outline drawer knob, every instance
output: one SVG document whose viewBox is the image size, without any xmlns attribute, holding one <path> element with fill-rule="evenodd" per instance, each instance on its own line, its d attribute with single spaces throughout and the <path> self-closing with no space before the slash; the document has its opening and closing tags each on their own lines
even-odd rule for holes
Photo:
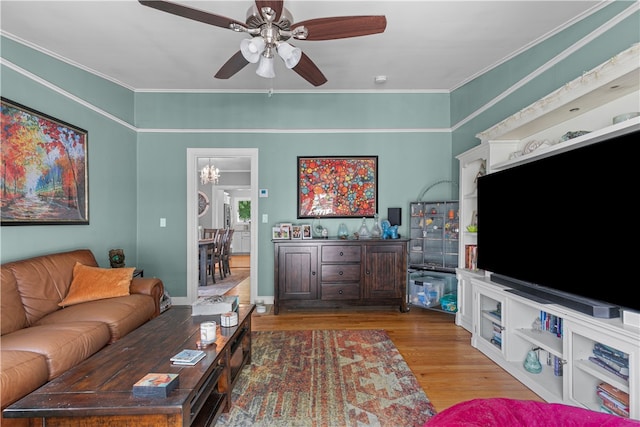
<svg viewBox="0 0 640 427">
<path fill-rule="evenodd" d="M 337 292 L 342 295 L 343 294 L 343 290 L 341 289 Z"/>
<path fill-rule="evenodd" d="M 344 254 L 342 251 L 338 254 L 341 256 L 345 255 Z"/>
<path fill-rule="evenodd" d="M 339 275 L 343 275 L 343 271 L 339 271 Z"/>
<path fill-rule="evenodd" d="M 310 273 L 313 275 L 311 276 L 315 276 L 316 274 L 316 272 L 314 271 Z"/>
</svg>

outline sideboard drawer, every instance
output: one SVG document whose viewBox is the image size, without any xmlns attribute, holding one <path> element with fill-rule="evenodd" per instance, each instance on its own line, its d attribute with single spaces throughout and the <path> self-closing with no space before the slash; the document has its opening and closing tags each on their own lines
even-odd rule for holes
<svg viewBox="0 0 640 427">
<path fill-rule="evenodd" d="M 361 273 L 361 268 L 360 264 L 326 264 L 321 266 L 321 282 L 327 282 L 360 281 Z"/>
<path fill-rule="evenodd" d="M 359 284 L 355 283 L 347 283 L 343 284 L 322 284 L 321 289 L 321 300 L 351 300 L 360 298 L 360 288 Z"/>
<path fill-rule="evenodd" d="M 361 246 L 349 245 L 328 245 L 321 248 L 321 262 L 325 263 L 328 262 L 361 262 Z"/>
</svg>

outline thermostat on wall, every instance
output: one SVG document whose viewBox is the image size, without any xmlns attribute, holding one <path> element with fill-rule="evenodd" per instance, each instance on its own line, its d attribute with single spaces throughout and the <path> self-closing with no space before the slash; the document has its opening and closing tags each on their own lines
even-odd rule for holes
<svg viewBox="0 0 640 427">
<path fill-rule="evenodd" d="M 259 197 L 268 197 L 268 189 L 260 189 L 259 192 Z"/>
</svg>

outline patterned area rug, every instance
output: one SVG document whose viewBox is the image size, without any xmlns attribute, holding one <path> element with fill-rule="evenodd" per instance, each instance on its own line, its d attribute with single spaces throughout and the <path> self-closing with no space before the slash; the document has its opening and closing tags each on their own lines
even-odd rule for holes
<svg viewBox="0 0 640 427">
<path fill-rule="evenodd" d="M 315 331 L 277 331 L 271 332 L 253 331 L 252 363 L 243 369 L 233 390 L 232 407 L 229 413 L 221 415 L 216 426 L 276 426 L 299 427 L 387 426 L 391 427 L 422 426 L 436 412 L 403 358 L 384 330 L 319 330 Z"/>
</svg>

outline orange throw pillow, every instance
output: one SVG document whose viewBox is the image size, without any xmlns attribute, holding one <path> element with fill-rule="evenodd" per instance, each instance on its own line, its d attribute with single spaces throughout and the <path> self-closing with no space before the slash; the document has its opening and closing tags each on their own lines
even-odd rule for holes
<svg viewBox="0 0 640 427">
<path fill-rule="evenodd" d="M 76 261 L 73 272 L 73 279 L 66 297 L 58 305 L 62 307 L 89 301 L 129 295 L 129 290 L 133 274 L 135 268 L 115 268 L 111 269 L 86 266 Z"/>
</svg>

